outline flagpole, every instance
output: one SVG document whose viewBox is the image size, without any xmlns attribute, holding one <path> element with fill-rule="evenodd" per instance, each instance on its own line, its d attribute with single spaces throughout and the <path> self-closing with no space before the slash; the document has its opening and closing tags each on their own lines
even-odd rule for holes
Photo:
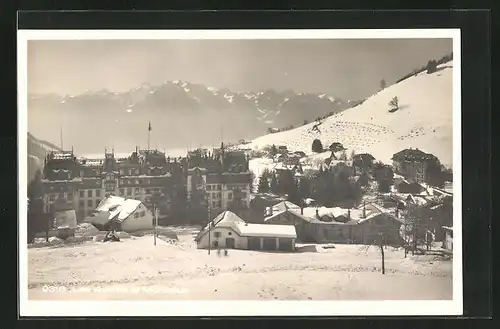
<svg viewBox="0 0 500 329">
<path fill-rule="evenodd" d="M 150 138 L 151 128 L 151 124 L 149 121 L 148 132 L 148 152 L 150 149 Z"/>
</svg>

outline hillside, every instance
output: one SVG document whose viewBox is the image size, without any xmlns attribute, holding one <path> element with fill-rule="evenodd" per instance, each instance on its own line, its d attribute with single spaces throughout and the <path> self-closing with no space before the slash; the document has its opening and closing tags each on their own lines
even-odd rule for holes
<svg viewBox="0 0 500 329">
<path fill-rule="evenodd" d="M 186 148 L 189 144 L 193 145 L 219 143 L 222 136 L 226 140 L 250 139 L 265 133 L 268 128 L 279 128 L 302 125 L 305 120 L 311 121 L 328 113 L 336 113 L 350 106 L 350 102 L 321 93 L 316 94 L 298 93 L 290 90 L 281 92 L 272 89 L 256 92 L 234 92 L 227 89 L 219 89 L 177 80 L 165 82 L 157 86 L 144 84 L 125 92 L 112 92 L 107 90 L 89 91 L 75 95 L 59 95 L 55 94 L 29 95 L 28 101 L 29 131 L 46 140 L 59 141 L 60 127 L 63 127 L 65 144 L 73 145 L 78 153 L 94 153 L 113 146 L 118 150 L 127 151 L 138 145 L 143 146 L 147 143 L 147 122 L 152 121 L 153 128 L 150 146 L 162 148 Z"/>
<path fill-rule="evenodd" d="M 37 170 L 43 168 L 44 160 L 47 153 L 52 150 L 60 150 L 60 148 L 48 142 L 35 138 L 32 134 L 28 132 L 27 137 L 27 158 L 28 178 L 28 182 L 33 179 Z"/>
<path fill-rule="evenodd" d="M 367 99 L 361 104 L 329 117 L 319 123 L 315 122 L 287 131 L 265 135 L 255 139 L 244 147 L 259 149 L 267 145 L 286 145 L 290 151 L 301 150 L 311 155 L 311 146 L 314 139 L 320 139 L 325 149 L 333 142 L 341 142 L 347 149 L 348 156 L 352 151 L 358 153 L 364 152 L 371 153 L 378 160 L 388 163 L 393 154 L 402 149 L 412 147 L 436 155 L 445 166 L 452 167 L 452 73 L 453 61 L 439 65 L 437 72 L 430 74 L 423 72 L 390 86 Z M 395 95 L 399 100 L 399 109 L 391 113 L 388 104 Z M 316 124 L 318 129 L 313 129 Z"/>
</svg>

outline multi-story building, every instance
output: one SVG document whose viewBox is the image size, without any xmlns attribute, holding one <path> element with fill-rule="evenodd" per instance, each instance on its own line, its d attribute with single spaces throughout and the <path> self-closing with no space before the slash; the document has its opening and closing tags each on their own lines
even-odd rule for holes
<svg viewBox="0 0 500 329">
<path fill-rule="evenodd" d="M 392 158 L 393 162 L 394 171 L 398 174 L 404 177 L 409 180 L 415 181 L 419 183 L 426 181 L 427 169 L 432 165 L 439 165 L 439 161 L 436 156 L 424 152 L 418 149 L 419 148 L 414 149 L 410 148 L 411 149 L 405 149 L 399 152 L 394 154 Z"/>
<path fill-rule="evenodd" d="M 192 197 L 194 191 L 201 191 L 206 196 L 204 200 L 207 204 L 209 208 L 215 212 L 220 211 L 234 207 L 248 208 L 250 203 L 250 196 L 252 184 L 252 177 L 249 168 L 249 158 L 243 151 L 225 151 L 223 143 L 220 149 L 214 149 L 212 153 L 205 150 L 197 150 L 188 154 L 187 188 L 188 200 Z"/>
<path fill-rule="evenodd" d="M 104 159 L 79 159 L 73 155 L 73 151 L 67 152 L 51 153 L 46 157 L 42 183 L 45 203 L 47 211 L 57 211 L 74 209 L 80 221 L 91 214 L 103 199 L 111 195 L 140 200 L 147 207 L 151 209 L 155 206 L 160 208 L 160 215 L 168 215 L 171 208 L 173 198 L 187 196 L 187 200 L 198 201 L 202 207 L 209 207 L 214 211 L 227 209 L 234 206 L 249 207 L 252 179 L 248 164 L 248 157 L 242 152 L 225 152 L 223 145 L 220 150 L 214 150 L 213 154 L 205 150 L 199 150 L 189 153 L 187 158 L 167 158 L 164 153 L 154 150 L 136 150 L 128 158 L 116 159 L 114 153 L 105 151 Z"/>
<path fill-rule="evenodd" d="M 156 206 L 160 208 L 160 213 L 165 214 L 169 210 L 172 191 L 172 176 L 182 176 L 182 163 L 174 159 L 166 158 L 164 154 L 158 151 L 148 150 L 135 150 L 130 157 L 123 159 L 116 159 L 113 152 L 105 152 L 104 159 L 95 160 L 87 159 L 77 159 L 72 152 L 51 153 L 46 157 L 43 182 L 45 199 L 48 209 L 75 209 L 79 221 L 93 212 L 103 198 L 114 195 L 136 199 L 141 201 L 148 207 Z"/>
</svg>

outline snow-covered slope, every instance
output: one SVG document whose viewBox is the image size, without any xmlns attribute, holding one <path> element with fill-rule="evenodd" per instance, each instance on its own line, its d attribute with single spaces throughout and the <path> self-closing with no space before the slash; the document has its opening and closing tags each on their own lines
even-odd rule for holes
<svg viewBox="0 0 500 329">
<path fill-rule="evenodd" d="M 302 150 L 307 153 L 311 153 L 311 146 L 314 139 L 320 139 L 325 149 L 333 142 L 341 142 L 347 149 L 347 155 L 353 150 L 357 153 L 366 152 L 371 153 L 378 160 L 388 163 L 393 154 L 402 149 L 412 147 L 436 155 L 444 165 L 452 167 L 452 81 L 453 61 L 438 66 L 437 72 L 428 75 L 425 71 L 391 86 L 370 97 L 359 105 L 327 118 L 317 126 L 318 130 L 312 128 L 318 123 L 314 122 L 288 131 L 265 135 L 255 139 L 245 147 L 261 148 L 267 145 L 286 145 L 290 151 Z M 388 104 L 395 95 L 399 100 L 399 110 L 391 113 Z"/>
</svg>

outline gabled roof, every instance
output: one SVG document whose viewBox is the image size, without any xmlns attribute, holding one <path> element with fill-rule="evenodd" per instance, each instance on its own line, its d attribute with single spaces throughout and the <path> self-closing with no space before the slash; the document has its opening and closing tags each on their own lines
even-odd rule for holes
<svg viewBox="0 0 500 329">
<path fill-rule="evenodd" d="M 314 222 L 314 219 L 300 214 L 300 212 L 298 212 L 295 210 L 290 209 L 286 209 L 272 214 L 274 215 L 269 216 L 264 219 L 264 222 L 268 222 L 284 214 L 289 214 L 303 220 L 307 222 Z"/>
<path fill-rule="evenodd" d="M 296 234 L 295 227 L 291 227 L 283 225 L 253 224 L 246 223 L 239 217 L 231 211 L 224 211 L 224 212 L 215 217 L 212 221 L 212 229 L 220 227 L 223 227 L 231 229 L 241 236 L 250 237 L 273 237 L 296 238 Z M 195 238 L 197 242 L 208 232 L 209 226 L 208 224 Z"/>
<path fill-rule="evenodd" d="M 272 206 L 273 213 L 276 212 L 278 212 L 286 210 L 297 210 L 300 212 L 301 207 L 289 201 L 282 201 Z"/>
<path fill-rule="evenodd" d="M 120 222 L 124 220 L 138 208 L 141 203 L 141 201 L 133 199 L 126 199 L 121 197 L 115 196 L 111 196 L 102 200 L 95 210 L 97 212 L 109 212 L 108 220 L 116 220 Z"/>
</svg>

